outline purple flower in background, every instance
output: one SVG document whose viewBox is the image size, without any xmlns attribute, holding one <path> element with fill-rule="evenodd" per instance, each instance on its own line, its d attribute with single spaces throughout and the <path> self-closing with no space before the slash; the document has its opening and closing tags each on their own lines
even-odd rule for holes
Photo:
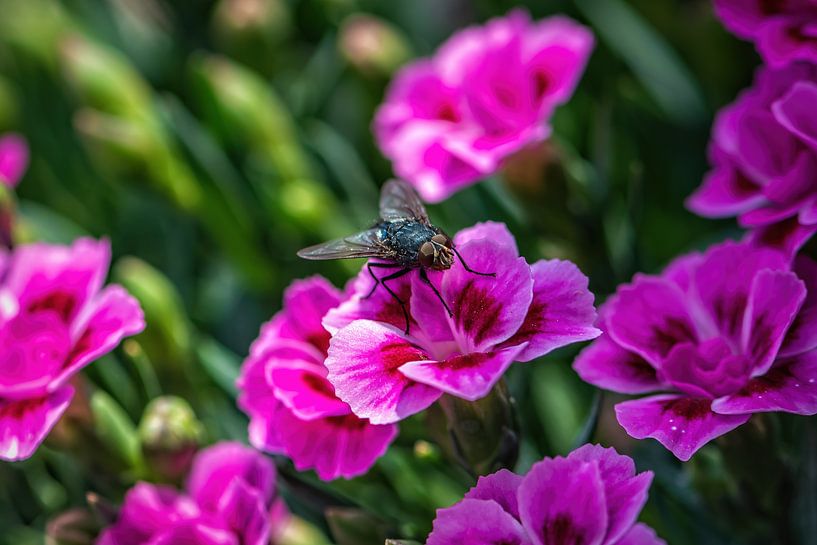
<svg viewBox="0 0 817 545">
<path fill-rule="evenodd" d="M 288 516 L 286 508 L 275 492 L 275 469 L 272 462 L 256 451 L 237 443 L 221 442 L 200 452 L 196 457 L 184 493 L 172 487 L 140 482 L 128 492 L 115 523 L 103 531 L 97 541 L 97 545 L 269 545 L 271 538 L 273 543 L 283 528 Z"/>
<path fill-rule="evenodd" d="M 784 254 L 768 248 L 758 248 L 745 243 L 727 242 L 710 248 L 705 254 L 692 254 L 678 258 L 659 276 L 637 275 L 632 283 L 621 287 L 600 309 L 600 324 L 605 333 L 578 356 L 574 366 L 581 378 L 599 387 L 622 393 L 663 392 L 652 396 L 620 403 L 615 407 L 618 421 L 632 437 L 642 439 L 651 436 L 686 462 L 701 446 L 745 423 L 754 412 L 780 411 L 806 415 L 817 415 L 817 293 L 813 289 L 817 284 L 817 262 L 799 256 L 792 267 Z"/>
<path fill-rule="evenodd" d="M 540 261 L 531 266 L 519 255 L 514 238 L 503 224 L 486 223 L 461 231 L 453 239 L 463 259 L 475 270 L 496 273 L 495 277 L 480 276 L 466 271 L 459 260 L 446 272 L 429 271 L 430 280 L 452 311 L 450 317 L 433 289 L 414 273 L 389 282 L 389 286 L 408 306 L 411 318 L 410 335 L 404 333 L 402 312 L 398 303 L 381 286 L 366 298 L 374 283 L 365 267 L 358 278 L 351 298 L 327 314 L 323 324 L 334 333 L 325 366 L 329 369 L 328 377 L 338 396 L 350 405 L 354 413 L 375 423 L 392 423 L 427 408 L 445 392 L 471 401 L 485 396 L 514 361 L 530 361 L 562 346 L 594 338 L 601 333 L 593 326 L 595 311 L 587 279 L 573 263 L 558 260 Z"/>
<path fill-rule="evenodd" d="M 482 26 L 467 28 L 452 36 L 431 59 L 419 60 L 403 68 L 389 87 L 385 101 L 376 114 L 374 130 L 379 145 L 384 154 L 393 161 L 396 174 L 410 182 L 426 201 L 439 202 L 465 186 L 497 170 L 505 157 L 529 144 L 547 138 L 551 131 L 546 122 L 556 107 L 569 99 L 582 73 L 593 46 L 593 36 L 588 29 L 565 17 L 554 17 L 533 23 L 526 12 L 517 9 L 505 17 L 494 19 Z"/>
<path fill-rule="evenodd" d="M 726 27 L 740 37 L 754 41 L 765 62 L 773 66 L 781 66 L 799 60 L 817 62 L 817 0 L 714 0 L 715 11 Z"/>
<path fill-rule="evenodd" d="M 29 151 L 25 140 L 21 137 L 15 134 L 7 134 L 0 137 L 0 183 L 13 188 L 18 184 L 24 173 L 27 167 L 29 159 Z"/>
<path fill-rule="evenodd" d="M 585 545 L 665 545 L 652 529 L 636 520 L 646 501 L 653 474 L 649 472 L 637 473 L 632 459 L 618 454 L 614 449 L 587 444 L 565 457 L 547 458 L 535 464 L 525 477 L 503 470 L 480 478 L 476 486 L 467 493 L 462 501 L 449 508 L 438 510 L 427 545 Z"/>
<path fill-rule="evenodd" d="M 754 86 L 743 92 L 735 102 L 721 111 L 715 122 L 709 156 L 714 167 L 706 177 L 703 184 L 688 200 L 689 208 L 699 214 L 708 217 L 738 216 L 741 225 L 752 230 L 751 239 L 758 243 L 782 248 L 792 254 L 817 231 L 817 107 L 817 65 L 801 63 L 781 69 L 761 68 L 756 75 Z"/>
<path fill-rule="evenodd" d="M 0 375 L 0 459 L 12 461 L 30 457 L 67 408 L 75 393 L 68 381 L 85 366 L 114 349 L 124 337 L 141 332 L 145 326 L 140 306 L 120 285 L 103 286 L 110 262 L 110 247 L 106 241 L 80 239 L 70 246 L 32 244 L 19 247 L 9 254 L 0 248 Z"/>
<path fill-rule="evenodd" d="M 398 432 L 395 425 L 375 425 L 354 415 L 348 405 L 336 397 L 333 387 L 326 378 L 327 371 L 324 362 L 331 337 L 320 323 L 325 314 L 343 301 L 343 295 L 322 277 L 313 277 L 294 282 L 285 292 L 283 309 L 262 327 L 259 338 L 252 345 L 249 356 L 243 364 L 238 384 L 240 390 L 239 405 L 250 417 L 249 439 L 256 448 L 273 453 L 283 454 L 291 458 L 298 470 L 314 469 L 321 479 L 349 478 L 364 474 L 387 449 Z"/>
</svg>

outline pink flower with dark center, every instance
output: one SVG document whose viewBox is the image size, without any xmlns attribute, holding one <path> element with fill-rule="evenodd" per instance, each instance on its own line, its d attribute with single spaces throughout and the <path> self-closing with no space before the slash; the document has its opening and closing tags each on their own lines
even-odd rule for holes
<svg viewBox="0 0 817 545">
<path fill-rule="evenodd" d="M 123 338 L 141 332 L 145 326 L 141 307 L 122 287 L 115 285 L 103 287 L 110 260 L 110 247 L 106 241 L 80 239 L 70 246 L 32 244 L 19 247 L 9 254 L 0 249 L 0 386 L 0 459 L 12 461 L 30 457 L 69 405 L 75 392 L 69 380 L 84 367 L 115 348 Z"/>
<path fill-rule="evenodd" d="M 556 107 L 569 99 L 582 73 L 593 46 L 593 37 L 588 29 L 565 17 L 554 17 L 533 23 L 526 12 L 517 9 L 505 17 L 494 19 L 482 26 L 468 28 L 457 33 L 441 46 L 433 58 L 416 61 L 402 69 L 389 87 L 385 101 L 376 114 L 374 129 L 380 148 L 387 157 L 393 160 L 396 174 L 412 183 L 425 200 L 435 202 L 443 200 L 456 191 L 497 170 L 505 157 L 527 145 L 548 138 L 550 131 L 547 121 Z"/>
<path fill-rule="evenodd" d="M 429 271 L 430 280 L 453 313 L 448 314 L 439 298 L 419 274 L 409 274 L 388 283 L 389 287 L 407 304 L 411 318 L 409 335 L 405 333 L 403 315 L 399 304 L 381 285 L 368 297 L 373 281 L 364 267 L 354 286 L 354 296 L 326 315 L 323 323 L 333 334 L 326 365 L 329 379 L 338 397 L 349 404 L 355 415 L 382 424 L 394 422 L 425 409 L 445 393 L 469 400 L 484 397 L 514 361 L 530 361 L 562 346 L 595 338 L 601 332 L 593 327 L 595 311 L 587 279 L 573 263 L 558 260 L 540 261 L 531 266 L 519 255 L 514 238 L 503 224 L 485 223 L 460 232 L 453 238 L 460 255 L 473 270 L 495 273 L 495 277 L 481 276 L 465 270 L 460 259 L 445 272 Z"/>
<path fill-rule="evenodd" d="M 743 243 L 727 242 L 710 248 L 705 254 L 692 254 L 678 258 L 659 276 L 637 275 L 632 283 L 621 287 L 600 309 L 600 325 L 605 333 L 579 355 L 573 367 L 584 380 L 602 388 L 626 394 L 656 392 L 660 394 L 617 404 L 616 411 L 618 421 L 633 438 L 655 438 L 684 462 L 711 440 L 747 422 L 753 413 L 779 411 L 805 415 L 817 414 L 817 296 L 817 262 L 799 256 L 792 267 L 784 253 Z"/>
<path fill-rule="evenodd" d="M 348 405 L 336 397 L 333 387 L 326 378 L 327 370 L 324 363 L 331 336 L 320 323 L 324 315 L 343 301 L 343 294 L 320 276 L 294 282 L 285 292 L 283 309 L 262 327 L 259 338 L 252 345 L 249 356 L 244 363 L 238 383 L 240 390 L 239 407 L 250 416 L 249 440 L 255 447 L 272 453 L 283 454 L 291 458 L 298 470 L 314 469 L 321 479 L 349 478 L 364 474 L 387 449 L 398 432 L 395 425 L 375 425 L 354 415 Z"/>
<path fill-rule="evenodd" d="M 505 470 L 479 478 L 477 485 L 466 494 L 463 500 L 451 507 L 438 510 L 427 545 L 609 545 L 666 545 L 652 529 L 635 521 L 647 500 L 648 491 L 653 476 L 651 472 L 636 473 L 635 465 L 629 457 L 620 455 L 613 448 L 603 448 L 597 445 L 585 445 L 565 457 L 547 458 L 535 464 L 524 477 Z"/>
<path fill-rule="evenodd" d="M 714 166 L 699 189 L 688 200 L 689 209 L 708 218 L 738 216 L 741 226 L 751 229 L 750 239 L 761 244 L 778 247 L 792 254 L 817 231 L 817 110 L 813 107 L 817 98 L 817 65 L 799 63 L 780 69 L 761 68 L 756 75 L 754 86 L 741 94 L 738 100 L 719 113 L 714 126 L 710 150 L 711 161 Z"/>
<path fill-rule="evenodd" d="M 275 541 L 285 524 L 288 514 L 285 506 L 275 491 L 275 469 L 272 462 L 256 451 L 238 443 L 222 442 L 203 450 L 197 455 L 187 482 L 186 490 L 182 492 L 172 487 L 140 482 L 127 493 L 116 522 L 102 532 L 96 543 L 102 545 L 267 545 Z"/>
<path fill-rule="evenodd" d="M 18 184 L 24 173 L 28 165 L 29 157 L 29 151 L 25 140 L 17 134 L 7 134 L 0 137 L 0 183 L 13 188 Z"/>
<path fill-rule="evenodd" d="M 817 0 L 714 0 L 715 11 L 726 27 L 740 37 L 754 42 L 758 50 L 766 63 L 776 67 L 780 67 L 795 61 L 806 61 L 817 62 Z"/>
</svg>

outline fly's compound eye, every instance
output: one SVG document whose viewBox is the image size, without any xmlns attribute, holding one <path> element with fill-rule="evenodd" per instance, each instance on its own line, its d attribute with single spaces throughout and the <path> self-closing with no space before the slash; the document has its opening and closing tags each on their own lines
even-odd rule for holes
<svg viewBox="0 0 817 545">
<path fill-rule="evenodd" d="M 419 255 L 418 257 L 420 265 L 426 268 L 429 268 L 433 266 L 435 259 L 436 252 L 434 246 L 431 242 L 424 242 L 419 249 Z"/>
<path fill-rule="evenodd" d="M 434 243 L 450 248 L 451 246 L 451 239 L 447 235 L 441 234 L 436 234 L 431 239 Z"/>
</svg>

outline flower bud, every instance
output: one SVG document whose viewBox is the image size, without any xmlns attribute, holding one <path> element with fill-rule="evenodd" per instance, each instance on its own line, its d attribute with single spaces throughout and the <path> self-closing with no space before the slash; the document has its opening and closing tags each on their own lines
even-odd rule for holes
<svg viewBox="0 0 817 545">
<path fill-rule="evenodd" d="M 96 535 L 100 528 L 96 517 L 88 509 L 74 508 L 58 515 L 47 523 L 45 534 L 45 545 L 93 545 Z"/>
<path fill-rule="evenodd" d="M 213 17 L 213 29 L 216 40 L 224 51 L 248 65 L 255 67 L 266 73 L 272 68 L 271 63 L 276 59 L 277 47 L 291 33 L 292 23 L 289 8 L 284 0 L 221 0 L 216 6 Z"/>
<path fill-rule="evenodd" d="M 408 60 L 411 54 L 407 40 L 397 28 L 383 20 L 372 15 L 356 14 L 345 19 L 340 27 L 339 40 L 339 48 L 342 55 L 351 65 L 365 75 L 387 77 L 394 73 L 396 69 Z"/>
<path fill-rule="evenodd" d="M 151 401 L 145 409 L 138 431 L 143 454 L 150 469 L 160 478 L 167 481 L 177 481 L 187 473 L 198 447 L 202 434 L 202 427 L 189 404 L 184 399 L 173 396 L 162 396 Z"/>
</svg>

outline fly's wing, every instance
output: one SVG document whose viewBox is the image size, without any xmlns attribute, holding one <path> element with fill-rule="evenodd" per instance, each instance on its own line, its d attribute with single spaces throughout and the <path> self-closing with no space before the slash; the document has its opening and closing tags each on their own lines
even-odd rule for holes
<svg viewBox="0 0 817 545">
<path fill-rule="evenodd" d="M 362 258 L 382 258 L 387 259 L 391 257 L 391 252 L 382 243 L 378 235 L 379 229 L 370 229 L 354 235 L 308 247 L 298 251 L 297 255 L 302 258 L 310 260 L 328 260 Z"/>
<path fill-rule="evenodd" d="M 429 219 L 425 208 L 416 191 L 407 183 L 401 180 L 389 180 L 382 188 L 380 200 L 380 216 L 383 221 L 416 220 L 428 225 Z"/>
</svg>

